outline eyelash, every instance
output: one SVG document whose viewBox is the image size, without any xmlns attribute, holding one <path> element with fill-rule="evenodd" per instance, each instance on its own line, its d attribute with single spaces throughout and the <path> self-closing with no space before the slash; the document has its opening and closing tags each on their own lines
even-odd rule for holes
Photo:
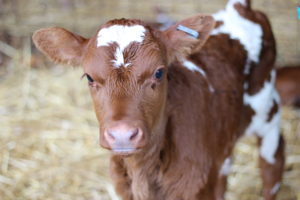
<svg viewBox="0 0 300 200">
<path fill-rule="evenodd" d="M 86 76 L 89 83 L 93 83 L 94 81 L 91 77 L 90 75 L 86 74 L 84 75 Z"/>
<path fill-rule="evenodd" d="M 163 77 L 164 73 L 164 69 L 162 68 L 161 68 L 157 70 L 156 71 L 154 75 L 155 79 L 159 80 Z"/>
</svg>

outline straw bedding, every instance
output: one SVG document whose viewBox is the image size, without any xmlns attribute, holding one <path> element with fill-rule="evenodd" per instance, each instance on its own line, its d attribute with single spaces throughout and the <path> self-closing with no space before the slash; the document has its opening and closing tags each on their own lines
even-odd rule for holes
<svg viewBox="0 0 300 200">
<path fill-rule="evenodd" d="M 59 66 L 35 68 L 29 68 L 31 55 L 29 38 L 23 48 L 15 53 L 5 68 L 0 68 L 0 125 L 1 129 L 0 136 L 0 200 L 7 200 L 75 200 L 87 199 L 92 200 L 113 200 L 117 199 L 109 178 L 108 163 L 108 157 L 109 153 L 98 146 L 98 127 L 85 79 L 81 80 L 82 70 L 78 68 Z M 235 152 L 235 161 L 229 181 L 229 191 L 226 199 L 233 200 L 260 200 L 261 186 L 257 161 L 256 138 L 248 138 L 242 140 L 238 145 Z M 283 183 L 279 196 L 279 200 L 293 200 L 300 199 L 300 112 L 290 108 L 284 108 L 282 128 L 287 141 L 286 150 L 287 159 Z M 0 49 L 7 49 L 0 45 Z"/>
</svg>

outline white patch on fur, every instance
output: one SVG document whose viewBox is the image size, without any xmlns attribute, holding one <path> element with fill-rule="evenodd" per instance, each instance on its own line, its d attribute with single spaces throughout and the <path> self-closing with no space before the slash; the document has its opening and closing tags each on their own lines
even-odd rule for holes
<svg viewBox="0 0 300 200">
<path fill-rule="evenodd" d="M 275 184 L 271 190 L 270 193 L 272 195 L 276 194 L 280 188 L 281 184 L 279 182 Z"/>
<path fill-rule="evenodd" d="M 246 64 L 244 70 L 244 74 L 249 74 L 250 72 L 251 65 L 251 61 L 249 57 L 248 57 L 246 61 Z"/>
<path fill-rule="evenodd" d="M 243 86 L 244 90 L 247 90 L 249 87 L 249 83 L 245 81 Z"/>
<path fill-rule="evenodd" d="M 272 118 L 268 123 L 269 112 L 270 112 L 275 100 L 276 103 L 279 104 L 280 99 L 274 85 L 275 83 L 275 69 L 271 73 L 271 81 L 269 82 L 266 81 L 263 86 L 259 92 L 251 96 L 248 94 L 244 94 L 244 104 L 250 106 L 255 112 L 255 113 L 250 124 L 246 130 L 246 135 L 250 135 L 255 133 L 262 138 L 262 142 L 260 152 L 261 155 L 268 163 L 273 164 L 275 163 L 275 154 L 278 147 L 280 135 L 280 109 Z"/>
<path fill-rule="evenodd" d="M 215 90 L 212 86 L 207 78 L 206 72 L 199 66 L 196 65 L 192 62 L 188 60 L 183 60 L 182 62 L 183 66 L 192 71 L 196 71 L 200 73 L 203 77 L 205 77 L 206 80 L 208 84 L 210 92 L 214 92 Z"/>
<path fill-rule="evenodd" d="M 232 163 L 230 156 L 229 158 L 226 158 L 219 173 L 221 173 L 219 174 L 225 176 L 229 175 L 230 171 L 231 171 L 231 167 Z"/>
<path fill-rule="evenodd" d="M 278 114 L 274 115 L 272 120 L 270 121 L 272 122 L 266 122 L 264 126 L 262 129 L 261 133 L 266 134 L 262 136 L 262 143 L 260 149 L 260 154 L 268 163 L 273 164 L 276 162 L 275 157 L 276 152 L 278 147 L 280 136 L 280 130 L 279 126 L 280 118 L 280 113 L 276 113 Z"/>
<path fill-rule="evenodd" d="M 130 63 L 124 63 L 124 57 L 123 52 L 126 47 L 131 43 L 133 42 L 137 42 L 139 43 L 143 42 L 146 30 L 144 26 L 140 25 L 129 26 L 119 25 L 113 25 L 109 27 L 101 29 L 98 33 L 97 38 L 97 47 L 105 46 L 109 46 L 113 43 L 117 43 L 118 46 L 114 55 L 115 55 L 115 60 L 112 61 L 114 66 L 114 67 L 119 68 L 118 67 L 122 66 L 126 67 L 130 65 Z"/>
<path fill-rule="evenodd" d="M 126 63 L 124 62 L 124 58 L 123 53 L 120 48 L 116 48 L 115 56 L 115 60 L 112 60 L 113 66 L 118 67 L 122 66 L 123 65 L 126 67 L 130 65 L 132 63 Z"/>
<path fill-rule="evenodd" d="M 223 33 L 229 35 L 231 39 L 235 39 L 239 40 L 244 47 L 248 54 L 248 59 L 254 62 L 258 62 L 261 50 L 262 44 L 262 40 L 263 32 L 261 26 L 241 16 L 234 7 L 234 4 L 239 3 L 246 5 L 245 0 L 230 0 L 227 5 L 225 9 L 218 12 L 213 15 L 214 19 L 218 21 L 222 21 L 224 23 L 212 31 L 211 35 L 215 35 Z"/>
<path fill-rule="evenodd" d="M 198 66 L 193 63 L 193 62 L 186 60 L 183 61 L 183 66 L 192 71 L 197 71 L 202 75 L 205 77 L 206 77 L 206 75 L 205 71 Z"/>
</svg>

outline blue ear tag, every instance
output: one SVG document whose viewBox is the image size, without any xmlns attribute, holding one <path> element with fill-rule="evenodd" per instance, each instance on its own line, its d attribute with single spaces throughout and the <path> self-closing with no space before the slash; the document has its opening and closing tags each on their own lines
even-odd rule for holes
<svg viewBox="0 0 300 200">
<path fill-rule="evenodd" d="M 196 31 L 187 27 L 182 25 L 178 25 L 177 30 L 183 31 L 184 32 L 195 38 L 198 38 L 199 37 L 199 33 Z"/>
<path fill-rule="evenodd" d="M 297 7 L 298 18 L 300 21 L 300 6 Z"/>
</svg>

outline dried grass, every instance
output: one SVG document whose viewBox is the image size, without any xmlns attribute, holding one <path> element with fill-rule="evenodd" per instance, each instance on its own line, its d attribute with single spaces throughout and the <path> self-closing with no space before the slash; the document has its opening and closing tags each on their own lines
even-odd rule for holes
<svg viewBox="0 0 300 200">
<path fill-rule="evenodd" d="M 85 81 L 80 79 L 82 69 L 75 69 L 63 67 L 32 69 L 27 64 L 30 57 L 25 48 L 22 53 L 27 54 L 13 60 L 5 76 L 1 76 L 0 99 L 0 125 L 1 129 L 0 140 L 0 199 L 32 199 L 60 199 L 64 200 L 71 199 L 115 199 L 111 191 L 112 185 L 108 182 L 107 153 L 98 147 L 98 128 Z"/>
</svg>

